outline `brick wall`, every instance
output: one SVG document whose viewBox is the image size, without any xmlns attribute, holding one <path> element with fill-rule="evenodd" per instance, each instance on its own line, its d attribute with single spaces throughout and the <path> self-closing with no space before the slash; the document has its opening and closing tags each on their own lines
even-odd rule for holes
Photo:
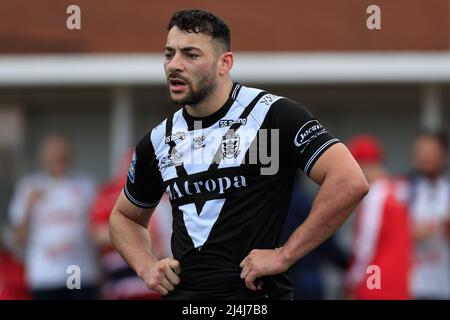
<svg viewBox="0 0 450 320">
<path fill-rule="evenodd" d="M 165 27 L 170 16 L 175 10 L 190 7 L 199 7 L 211 10 L 224 18 L 232 28 L 233 50 L 238 51 L 312 51 L 379 50 L 448 50 L 450 39 L 450 0 L 444 0 L 326 0 L 219 0 L 199 1 L 173 0 L 169 1 L 157 0 L 46 0 L 33 1 L 21 0 L 1 0 L 0 5 L 0 53 L 118 52 L 161 52 L 164 45 L 166 33 Z M 69 31 L 66 27 L 66 7 L 72 3 L 81 6 L 81 30 Z M 381 9 L 381 22 L 382 30 L 367 30 L 366 25 L 366 8 L 371 4 L 378 4 Z"/>
</svg>

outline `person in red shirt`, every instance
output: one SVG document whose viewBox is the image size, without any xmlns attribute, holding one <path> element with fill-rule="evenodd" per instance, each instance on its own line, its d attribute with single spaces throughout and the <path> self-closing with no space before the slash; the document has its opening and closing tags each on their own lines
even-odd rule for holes
<svg viewBox="0 0 450 320">
<path fill-rule="evenodd" d="M 411 260 L 411 241 L 409 213 L 407 207 L 407 184 L 403 179 L 390 178 L 383 165 L 383 153 L 379 142 L 373 137 L 364 135 L 353 138 L 349 143 L 349 149 L 361 167 L 370 185 L 370 191 L 357 209 L 355 234 L 354 234 L 352 263 L 346 275 L 346 287 L 349 298 L 358 299 L 389 299 L 402 300 L 411 298 L 409 283 Z"/>
<path fill-rule="evenodd" d="M 23 264 L 2 242 L 2 235 L 0 232 L 0 300 L 26 300 L 31 299 L 31 296 L 25 280 L 25 269 Z"/>
<path fill-rule="evenodd" d="M 109 220 L 110 214 L 119 195 L 126 181 L 128 167 L 131 160 L 133 149 L 130 149 L 123 158 L 120 164 L 119 169 L 115 177 L 110 181 L 101 186 L 95 199 L 91 211 L 91 226 L 93 237 L 99 248 L 100 252 L 100 261 L 104 274 L 102 293 L 103 298 L 110 300 L 130 300 L 159 299 L 161 294 L 146 288 L 144 283 L 127 264 L 112 246 L 109 237 Z M 168 242 L 170 238 L 170 226 L 164 218 L 159 219 L 159 215 L 171 215 L 168 199 L 162 199 L 159 208 L 160 214 L 155 213 L 152 217 L 148 228 L 151 235 L 152 248 L 159 258 L 164 258 L 170 255 L 170 246 Z"/>
</svg>

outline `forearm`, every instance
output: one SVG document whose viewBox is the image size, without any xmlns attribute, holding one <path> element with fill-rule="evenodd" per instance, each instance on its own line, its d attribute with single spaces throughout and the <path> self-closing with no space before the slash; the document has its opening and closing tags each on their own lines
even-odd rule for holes
<svg viewBox="0 0 450 320">
<path fill-rule="evenodd" d="M 367 186 L 359 176 L 352 179 L 338 174 L 326 178 L 322 184 L 312 206 L 311 212 L 305 222 L 297 228 L 282 248 L 282 253 L 290 266 L 315 248 L 331 236 L 345 221 L 356 207 L 367 192 Z"/>
<path fill-rule="evenodd" d="M 110 235 L 112 244 L 125 260 L 136 272 L 140 276 L 148 270 L 157 260 L 157 259 L 153 253 L 150 238 L 147 229 L 143 226 L 124 215 L 116 209 L 114 209 L 110 218 Z"/>
</svg>

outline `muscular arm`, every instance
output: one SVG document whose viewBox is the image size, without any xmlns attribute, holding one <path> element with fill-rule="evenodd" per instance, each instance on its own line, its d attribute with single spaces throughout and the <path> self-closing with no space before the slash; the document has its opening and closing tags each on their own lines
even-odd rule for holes
<svg viewBox="0 0 450 320">
<path fill-rule="evenodd" d="M 110 234 L 111 242 L 131 267 L 137 272 L 140 277 L 146 266 L 152 266 L 157 260 L 155 256 L 152 252 L 151 243 L 147 228 L 148 223 L 155 208 L 146 209 L 140 208 L 132 204 L 125 196 L 122 191 L 112 211 L 110 218 Z"/>
<path fill-rule="evenodd" d="M 286 243 L 280 250 L 288 265 L 291 265 L 315 248 L 328 238 L 342 225 L 359 203 L 368 191 L 368 184 L 360 168 L 347 149 L 343 144 L 335 144 L 320 157 L 311 172 L 310 176 L 316 183 L 320 184 L 320 189 L 313 203 L 311 211 L 308 217 L 303 224 L 299 226 Z"/>
<path fill-rule="evenodd" d="M 164 259 L 159 261 L 153 253 L 149 234 L 147 228 L 150 218 L 155 208 L 146 209 L 140 208 L 131 203 L 122 192 L 119 197 L 113 210 L 110 217 L 110 234 L 111 240 L 116 249 L 150 289 L 156 290 L 164 295 L 171 291 L 180 281 L 177 275 L 180 270 L 179 262 L 173 259 Z"/>
<path fill-rule="evenodd" d="M 254 250 L 241 262 L 242 271 L 241 276 L 245 281 L 248 288 L 253 290 L 257 289 L 254 283 L 255 279 L 262 276 L 277 274 L 285 271 L 293 264 L 327 239 L 343 224 L 368 191 L 368 184 L 360 168 L 346 147 L 342 144 L 334 144 L 317 160 L 309 175 L 316 183 L 320 184 L 320 189 L 314 201 L 309 215 L 305 222 L 296 229 L 283 247 L 273 250 Z"/>
</svg>

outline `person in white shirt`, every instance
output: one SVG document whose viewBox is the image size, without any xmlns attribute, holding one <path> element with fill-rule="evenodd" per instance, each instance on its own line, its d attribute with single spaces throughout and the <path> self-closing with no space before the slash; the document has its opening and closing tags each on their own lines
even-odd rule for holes
<svg viewBox="0 0 450 320">
<path fill-rule="evenodd" d="M 417 139 L 414 146 L 414 165 L 415 171 L 410 180 L 410 210 L 414 221 L 413 226 L 413 232 L 415 240 L 413 272 L 411 282 L 411 288 L 414 295 L 417 299 L 450 299 L 450 247 L 449 243 L 450 203 L 450 177 L 445 173 L 448 157 L 448 144 L 444 133 L 423 132 Z"/>
<path fill-rule="evenodd" d="M 9 210 L 11 222 L 15 228 L 16 241 L 25 247 L 25 257 L 26 277 L 34 299 L 90 299 L 96 297 L 96 287 L 98 276 L 95 250 L 89 236 L 89 210 L 95 191 L 95 185 L 92 179 L 83 175 L 70 173 L 70 145 L 66 138 L 56 133 L 45 138 L 42 145 L 41 156 L 43 171 L 23 177 L 17 184 Z"/>
</svg>

